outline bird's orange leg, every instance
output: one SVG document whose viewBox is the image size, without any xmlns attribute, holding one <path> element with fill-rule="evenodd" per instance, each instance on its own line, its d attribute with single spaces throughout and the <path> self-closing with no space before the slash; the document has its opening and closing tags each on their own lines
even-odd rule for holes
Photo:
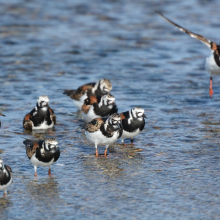
<svg viewBox="0 0 220 220">
<path fill-rule="evenodd" d="M 209 96 L 212 98 L 213 93 L 214 94 L 212 86 L 212 75 L 210 78 L 210 85 L 209 92 Z"/>
<path fill-rule="evenodd" d="M 104 152 L 104 157 L 108 156 L 107 155 L 107 147 Z"/>
<path fill-rule="evenodd" d="M 98 157 L 98 151 L 96 147 L 96 157 Z"/>
<path fill-rule="evenodd" d="M 37 177 L 37 168 L 38 167 L 34 166 L 35 173 L 35 177 Z"/>
<path fill-rule="evenodd" d="M 48 175 L 51 176 L 51 169 L 48 170 Z"/>
<path fill-rule="evenodd" d="M 124 139 L 122 139 L 122 143 L 124 146 L 128 146 L 124 143 Z"/>
</svg>

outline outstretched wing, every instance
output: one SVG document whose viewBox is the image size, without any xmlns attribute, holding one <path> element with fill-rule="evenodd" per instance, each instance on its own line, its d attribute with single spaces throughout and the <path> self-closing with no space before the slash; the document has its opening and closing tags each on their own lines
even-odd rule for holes
<svg viewBox="0 0 220 220">
<path fill-rule="evenodd" d="M 40 147 L 39 144 L 39 142 L 30 140 L 26 139 L 28 140 L 26 140 L 23 142 L 26 147 L 26 153 L 29 159 L 31 158 L 36 151 L 36 149 Z"/>
<path fill-rule="evenodd" d="M 85 129 L 85 130 L 90 132 L 94 132 L 99 130 L 102 124 L 104 124 L 105 121 L 101 118 L 96 118 L 91 121 L 92 122 L 86 123 L 86 122 L 80 125 L 81 127 Z"/>
<path fill-rule="evenodd" d="M 196 38 L 197 39 L 206 45 L 211 49 L 215 51 L 217 48 L 217 44 L 206 38 L 201 35 L 194 33 L 190 31 L 175 23 L 163 15 L 162 13 L 158 12 L 157 12 L 160 16 L 164 18 L 166 21 L 175 26 L 181 31 L 184 32 L 189 35 L 193 38 Z"/>
</svg>

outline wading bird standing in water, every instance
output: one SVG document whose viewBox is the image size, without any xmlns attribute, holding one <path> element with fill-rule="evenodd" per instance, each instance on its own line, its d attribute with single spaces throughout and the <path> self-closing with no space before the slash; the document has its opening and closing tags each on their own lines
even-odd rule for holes
<svg viewBox="0 0 220 220">
<path fill-rule="evenodd" d="M 108 118 L 96 118 L 94 119 L 90 122 L 86 122 L 80 125 L 81 127 L 85 129 L 85 133 L 88 140 L 93 143 L 95 144 L 96 156 L 97 158 L 98 156 L 98 151 L 97 146 L 100 145 L 105 145 L 106 147 L 104 154 L 105 158 L 107 155 L 107 150 L 109 145 L 114 143 L 121 137 L 123 130 L 123 128 L 121 122 L 121 118 L 120 114 L 114 113 Z"/>
<path fill-rule="evenodd" d="M 52 165 L 59 159 L 60 153 L 57 140 L 53 138 L 48 138 L 50 139 L 34 141 L 30 140 L 26 140 L 23 142 L 26 147 L 26 153 L 29 159 L 33 165 L 34 166 L 35 174 L 35 178 L 37 175 L 37 167 L 40 166 L 49 166 L 48 175 L 51 176 L 51 165 Z"/>
</svg>

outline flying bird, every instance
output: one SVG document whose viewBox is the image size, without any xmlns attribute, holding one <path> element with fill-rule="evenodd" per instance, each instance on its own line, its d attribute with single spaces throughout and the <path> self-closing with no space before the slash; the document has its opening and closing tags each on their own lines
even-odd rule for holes
<svg viewBox="0 0 220 220">
<path fill-rule="evenodd" d="M 201 35 L 194 33 L 190 31 L 175 23 L 163 15 L 162 13 L 158 12 L 157 12 L 159 15 L 163 17 L 166 21 L 175 26 L 181 31 L 184 32 L 193 38 L 194 38 L 200 41 L 206 45 L 211 49 L 211 55 L 208 57 L 206 59 L 205 67 L 208 73 L 209 71 L 210 75 L 210 80 L 209 95 L 211 98 L 213 94 L 214 94 L 212 86 L 212 76 L 215 75 L 220 75 L 220 45 L 217 44 L 210 40 L 206 38 Z"/>
</svg>

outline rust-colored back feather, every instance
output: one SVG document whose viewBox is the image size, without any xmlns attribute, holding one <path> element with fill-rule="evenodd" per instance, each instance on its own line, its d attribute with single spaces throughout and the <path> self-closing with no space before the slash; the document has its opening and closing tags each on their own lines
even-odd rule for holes
<svg viewBox="0 0 220 220">
<path fill-rule="evenodd" d="M 90 90 L 94 87 L 94 83 L 90 83 L 90 84 L 83 85 L 81 86 L 76 90 L 64 90 L 64 94 L 65 94 L 71 97 L 72 99 L 79 100 L 81 97 L 82 96 L 86 93 L 86 91 Z"/>
<path fill-rule="evenodd" d="M 87 114 L 91 106 L 92 105 L 88 105 L 84 104 L 83 105 L 81 109 L 85 114 Z"/>
<path fill-rule="evenodd" d="M 53 110 L 49 107 L 50 116 L 51 120 L 54 122 L 54 126 L 56 123 L 56 116 Z"/>
<path fill-rule="evenodd" d="M 33 122 L 31 121 L 31 117 L 32 117 L 30 113 L 26 114 L 23 121 L 23 125 L 24 129 L 31 130 L 32 130 Z"/>
<path fill-rule="evenodd" d="M 85 130 L 90 132 L 94 132 L 99 130 L 102 124 L 104 124 L 104 120 L 103 122 L 102 118 L 96 118 L 94 119 L 90 122 L 89 123 L 85 123 L 81 124 L 81 127 L 85 129 Z"/>
<path fill-rule="evenodd" d="M 89 97 L 90 101 L 90 105 L 91 105 L 98 102 L 97 96 L 93 95 Z"/>
<path fill-rule="evenodd" d="M 125 119 L 125 117 L 122 112 L 121 114 L 120 112 L 121 120 Z"/>
<path fill-rule="evenodd" d="M 26 144 L 25 143 L 26 147 L 26 153 L 29 159 L 31 158 L 36 151 L 36 150 L 39 146 L 39 144 L 35 141 L 31 142 L 30 141 L 28 145 Z"/>
</svg>

